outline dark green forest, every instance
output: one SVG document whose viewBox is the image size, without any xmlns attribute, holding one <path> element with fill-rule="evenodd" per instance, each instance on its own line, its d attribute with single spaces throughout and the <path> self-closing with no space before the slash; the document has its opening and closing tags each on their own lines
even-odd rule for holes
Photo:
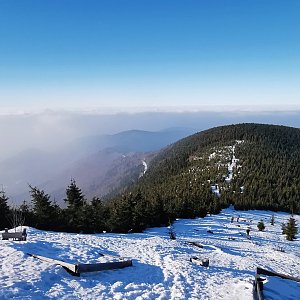
<svg viewBox="0 0 300 300">
<path fill-rule="evenodd" d="M 137 232 L 152 226 L 160 226 L 170 224 L 177 218 L 188 218 L 203 217 L 209 214 L 218 214 L 222 208 L 232 205 L 239 210 L 259 209 L 300 213 L 300 129 L 281 126 L 257 124 L 239 124 L 213 128 L 193 135 L 181 140 L 157 153 L 152 160 L 146 173 L 136 184 L 129 187 L 117 196 L 105 201 L 97 197 L 87 200 L 73 178 L 67 188 L 65 198 L 66 208 L 61 208 L 51 200 L 51 196 L 37 187 L 29 186 L 30 200 L 23 203 L 18 209 L 25 218 L 25 224 L 41 229 L 74 232 Z M 8 227 L 14 211 L 7 204 L 8 200 L 3 190 L 0 196 L 0 228 Z M 228 180 L 230 174 L 228 164 L 234 163 L 232 178 Z M 218 193 L 213 192 L 214 187 L 218 187 Z"/>
</svg>

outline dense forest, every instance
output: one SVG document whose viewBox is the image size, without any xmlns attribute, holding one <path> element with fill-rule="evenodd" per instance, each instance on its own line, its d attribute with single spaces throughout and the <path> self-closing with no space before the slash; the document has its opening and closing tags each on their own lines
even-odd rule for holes
<svg viewBox="0 0 300 300">
<path fill-rule="evenodd" d="M 10 208 L 7 204 L 7 198 L 3 190 L 0 195 L 0 228 L 9 227 L 16 211 L 24 218 L 26 224 L 37 228 L 75 232 L 100 232 L 104 231 L 121 232 L 141 231 L 150 226 L 159 226 L 169 224 L 176 218 L 186 218 L 203 217 L 208 214 L 217 214 L 223 208 L 232 204 L 237 209 L 245 210 L 250 209 L 262 209 L 300 213 L 300 129 L 281 126 L 256 124 L 240 124 L 218 127 L 195 134 L 180 141 L 162 150 L 154 156 L 145 175 L 134 185 L 129 187 L 121 194 L 108 201 L 104 201 L 97 197 L 87 200 L 73 178 L 67 188 L 65 202 L 67 207 L 63 209 L 53 202 L 48 194 L 37 187 L 29 186 L 30 194 L 30 201 L 25 201 L 17 210 Z"/>
</svg>

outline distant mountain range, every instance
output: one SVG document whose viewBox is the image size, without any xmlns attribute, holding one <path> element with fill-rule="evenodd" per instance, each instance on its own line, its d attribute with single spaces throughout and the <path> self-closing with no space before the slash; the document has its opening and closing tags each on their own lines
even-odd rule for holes
<svg viewBox="0 0 300 300">
<path fill-rule="evenodd" d="M 99 196 L 102 197 L 123 186 L 127 186 L 136 180 L 144 169 L 143 160 L 147 158 L 149 152 L 156 151 L 196 131 L 195 130 L 183 128 L 171 128 L 165 130 L 154 132 L 137 130 L 133 130 L 122 132 L 112 135 L 104 135 L 83 137 L 61 147 L 58 151 L 52 152 L 43 151 L 36 149 L 28 149 L 10 158 L 0 162 L 0 182 L 3 186 L 12 203 L 17 204 L 29 199 L 28 184 L 36 186 L 43 189 L 54 197 L 58 203 L 62 204 L 66 187 L 69 183 L 71 178 L 74 178 L 87 197 Z M 125 183 L 124 180 L 130 180 Z"/>
</svg>

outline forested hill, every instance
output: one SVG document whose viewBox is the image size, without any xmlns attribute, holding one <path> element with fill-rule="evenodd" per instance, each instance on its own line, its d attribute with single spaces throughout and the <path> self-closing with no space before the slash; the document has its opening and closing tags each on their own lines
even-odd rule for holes
<svg viewBox="0 0 300 300">
<path fill-rule="evenodd" d="M 300 212 L 300 129 L 279 126 L 258 124 L 239 124 L 210 129 L 193 135 L 181 140 L 160 152 L 152 162 L 148 170 L 139 183 L 131 192 L 130 196 L 123 195 L 122 199 L 116 200 L 116 203 L 123 202 L 121 206 L 126 207 L 126 201 L 130 201 L 137 211 L 146 217 L 144 223 L 157 223 L 165 218 L 204 216 L 207 212 L 216 213 L 223 207 L 232 204 L 239 209 L 250 209 L 250 208 Z"/>
</svg>

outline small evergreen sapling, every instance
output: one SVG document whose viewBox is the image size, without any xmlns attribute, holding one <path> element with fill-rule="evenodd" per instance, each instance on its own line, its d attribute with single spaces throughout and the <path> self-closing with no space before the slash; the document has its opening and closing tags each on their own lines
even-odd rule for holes
<svg viewBox="0 0 300 300">
<path fill-rule="evenodd" d="M 257 226 L 259 231 L 264 231 L 265 227 L 264 223 L 262 220 L 258 222 Z"/>
<path fill-rule="evenodd" d="M 274 224 L 275 218 L 273 213 L 272 215 L 270 224 L 274 226 Z"/>
</svg>

